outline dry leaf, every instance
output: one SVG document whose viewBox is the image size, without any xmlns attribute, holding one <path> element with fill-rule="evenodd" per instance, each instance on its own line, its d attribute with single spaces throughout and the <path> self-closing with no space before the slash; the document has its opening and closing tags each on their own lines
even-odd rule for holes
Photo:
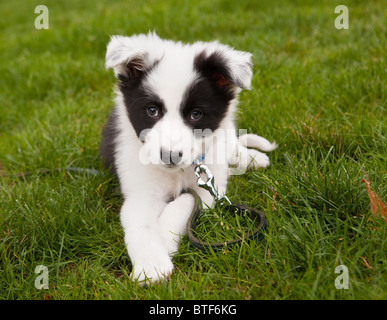
<svg viewBox="0 0 387 320">
<path fill-rule="evenodd" d="M 373 216 L 378 218 L 381 217 L 386 221 L 387 221 L 387 205 L 381 201 L 381 200 L 378 195 L 374 193 L 370 186 L 370 181 L 363 179 L 362 182 L 364 182 L 370 199 L 371 209 Z"/>
<path fill-rule="evenodd" d="M 363 262 L 366 267 L 366 268 L 370 269 L 374 269 L 373 268 L 368 262 L 365 257 L 360 256 L 360 257 L 363 261 Z"/>
</svg>

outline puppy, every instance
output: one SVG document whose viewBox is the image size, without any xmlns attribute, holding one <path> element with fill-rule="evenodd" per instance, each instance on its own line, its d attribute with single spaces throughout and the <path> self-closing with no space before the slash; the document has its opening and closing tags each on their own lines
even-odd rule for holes
<svg viewBox="0 0 387 320">
<path fill-rule="evenodd" d="M 252 134 L 237 135 L 234 120 L 240 90 L 250 88 L 252 75 L 251 53 L 238 51 L 217 42 L 199 42 L 188 44 L 161 39 L 154 33 L 130 36 L 112 36 L 107 46 L 106 68 L 112 68 L 118 80 L 115 92 L 115 106 L 103 130 L 100 150 L 103 161 L 118 177 L 124 200 L 120 216 L 125 235 L 125 243 L 133 266 L 132 279 L 141 283 L 153 282 L 169 277 L 173 270 L 172 256 L 177 252 L 180 239 L 186 232 L 186 224 L 195 201 L 191 194 L 182 192 L 190 187 L 196 191 L 207 206 L 213 206 L 214 199 L 207 191 L 197 187 L 194 172 L 195 164 L 205 163 L 214 174 L 217 191 L 221 195 L 225 193 L 228 175 L 243 173 L 246 168 L 267 167 L 270 159 L 264 154 L 247 146 L 269 152 L 277 146 L 260 137 Z"/>
</svg>

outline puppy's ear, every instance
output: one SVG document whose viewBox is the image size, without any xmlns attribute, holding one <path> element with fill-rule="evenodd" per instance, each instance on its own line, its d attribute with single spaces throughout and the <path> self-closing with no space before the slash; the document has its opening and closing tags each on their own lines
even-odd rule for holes
<svg viewBox="0 0 387 320">
<path fill-rule="evenodd" d="M 106 59 L 105 67 L 108 69 L 113 67 L 116 77 L 123 76 L 129 78 L 136 78 L 138 77 L 154 65 L 162 56 L 161 48 L 162 40 L 154 33 L 150 33 L 147 35 L 136 35 L 131 37 L 117 36 L 112 36 L 110 41 L 107 46 Z"/>
<path fill-rule="evenodd" d="M 194 62 L 194 66 L 197 71 L 213 81 L 217 87 L 223 87 L 227 85 L 234 85 L 242 89 L 250 89 L 252 76 L 252 69 L 251 54 L 247 52 L 237 51 L 227 46 L 214 42 L 209 44 L 207 48 L 204 49 L 196 55 Z"/>
</svg>

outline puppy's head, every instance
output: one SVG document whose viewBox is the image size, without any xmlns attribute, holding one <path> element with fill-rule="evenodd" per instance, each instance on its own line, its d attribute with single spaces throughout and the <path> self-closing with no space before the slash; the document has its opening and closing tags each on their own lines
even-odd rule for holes
<svg viewBox="0 0 387 320">
<path fill-rule="evenodd" d="M 107 47 L 106 60 L 106 68 L 113 68 L 118 81 L 118 86 L 131 124 L 137 136 L 143 143 L 142 161 L 147 161 L 168 169 L 179 168 L 192 164 L 197 159 L 203 156 L 213 133 L 221 128 L 225 118 L 232 119 L 237 96 L 241 89 L 250 88 L 252 73 L 251 54 L 235 50 L 217 42 L 199 42 L 189 45 L 161 39 L 153 32 L 146 35 L 138 35 L 130 37 L 113 36 Z"/>
</svg>

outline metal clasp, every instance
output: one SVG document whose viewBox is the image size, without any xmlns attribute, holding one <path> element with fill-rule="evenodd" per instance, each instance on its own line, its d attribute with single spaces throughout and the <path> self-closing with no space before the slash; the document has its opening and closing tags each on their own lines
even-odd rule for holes
<svg viewBox="0 0 387 320">
<path fill-rule="evenodd" d="M 195 175 L 197 179 L 197 184 L 198 186 L 203 188 L 210 192 L 210 193 L 215 199 L 216 206 L 225 201 L 230 205 L 232 205 L 231 201 L 226 197 L 228 196 L 221 196 L 219 197 L 218 193 L 214 186 L 214 177 L 212 173 L 207 166 L 201 164 L 195 167 Z M 206 182 L 202 179 L 200 175 L 201 173 L 205 174 L 207 178 Z"/>
</svg>

